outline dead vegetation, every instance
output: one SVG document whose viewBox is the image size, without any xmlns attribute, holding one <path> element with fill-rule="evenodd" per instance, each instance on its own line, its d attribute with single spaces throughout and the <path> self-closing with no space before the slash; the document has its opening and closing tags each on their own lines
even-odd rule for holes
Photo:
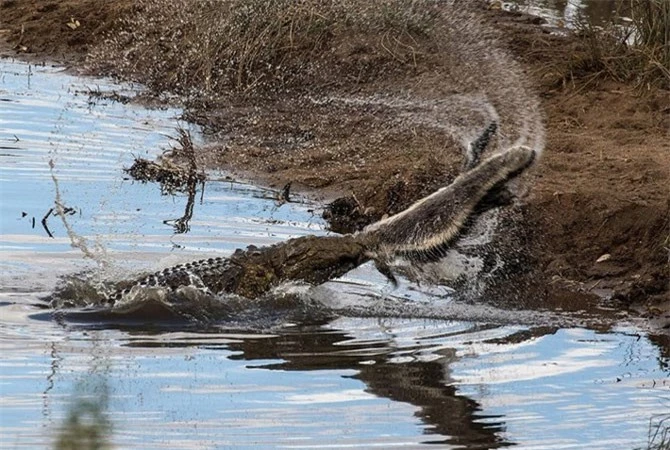
<svg viewBox="0 0 670 450">
<path fill-rule="evenodd" d="M 162 90 L 207 97 L 231 90 L 240 92 L 278 90 L 307 81 L 316 83 L 334 79 L 333 72 L 342 74 L 342 82 L 350 77 L 369 79 L 391 67 L 416 66 L 419 60 L 427 57 L 435 41 L 432 35 L 440 2 L 433 0 L 386 0 L 373 2 L 317 0 L 240 0 L 234 1 L 208 0 L 195 2 L 188 0 L 143 0 L 136 3 L 137 13 L 122 20 L 122 30 L 110 34 L 104 44 L 92 53 L 98 69 L 107 69 L 116 74 L 143 82 Z M 345 62 L 340 52 L 361 56 Z"/>
<path fill-rule="evenodd" d="M 649 433 L 647 450 L 670 450 L 670 414 L 656 414 L 651 417 L 649 425 Z"/>
<path fill-rule="evenodd" d="M 608 77 L 621 82 L 633 82 L 639 87 L 647 89 L 651 86 L 670 88 L 670 3 L 666 0 L 621 0 L 618 6 L 616 20 L 601 26 L 595 26 L 586 19 L 582 19 L 578 25 L 577 35 L 583 44 L 583 52 L 576 53 L 570 64 L 570 73 L 580 75 L 593 75 L 601 77 Z"/>
<path fill-rule="evenodd" d="M 132 179 L 145 183 L 150 182 L 160 183 L 161 191 L 164 195 L 192 191 L 197 183 L 205 181 L 206 177 L 202 169 L 198 167 L 194 145 L 190 133 L 181 127 L 177 130 L 178 136 L 174 138 L 175 144 L 170 150 L 166 151 L 158 161 L 153 161 L 142 158 L 135 158 L 134 162 L 131 167 L 123 169 Z"/>
</svg>

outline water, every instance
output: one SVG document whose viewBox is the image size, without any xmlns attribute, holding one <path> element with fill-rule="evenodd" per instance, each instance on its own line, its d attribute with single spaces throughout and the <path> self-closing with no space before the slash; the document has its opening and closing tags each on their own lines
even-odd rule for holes
<svg viewBox="0 0 670 450">
<path fill-rule="evenodd" d="M 602 24 L 610 22 L 617 17 L 617 0 L 509 0 L 501 3 L 503 8 L 509 10 L 516 10 L 545 18 L 548 25 L 553 26 L 559 25 L 561 26 L 574 27 L 581 19 L 586 19 L 595 24 Z"/>
<path fill-rule="evenodd" d="M 52 67 L 37 67 L 0 60 L 0 256 L 0 448 L 45 448 L 95 429 L 116 448 L 415 448 L 434 443 L 440 448 L 494 448 L 516 444 L 523 448 L 647 448 L 650 428 L 670 413 L 670 362 L 650 336 L 632 323 L 616 323 L 585 314 L 578 316 L 546 311 L 507 311 L 485 302 L 476 305 L 454 302 L 445 288 L 419 287 L 404 283 L 395 291 L 368 265 L 342 279 L 308 291 L 304 286 L 287 286 L 274 299 L 296 292 L 279 303 L 270 299 L 237 305 L 237 315 L 206 324 L 145 316 L 114 317 L 86 314 L 54 314 L 42 300 L 66 276 L 88 270 L 91 278 L 119 279 L 205 255 L 224 254 L 249 244 L 265 245 L 299 235 L 326 233 L 310 202 L 276 205 L 272 192 L 228 181 L 208 182 L 201 200 L 199 191 L 188 233 L 176 233 L 169 221 L 183 216 L 187 198 L 161 196 L 158 187 L 125 180 L 121 168 L 130 164 L 134 155 L 153 157 L 168 145 L 178 123 L 179 110 L 153 110 L 101 100 L 89 101 L 88 89 L 128 91 L 107 81 L 77 78 Z M 53 215 L 46 220 L 53 239 L 39 223 L 56 199 L 76 212 L 65 217 L 78 246 L 73 247 L 63 220 Z"/>
</svg>

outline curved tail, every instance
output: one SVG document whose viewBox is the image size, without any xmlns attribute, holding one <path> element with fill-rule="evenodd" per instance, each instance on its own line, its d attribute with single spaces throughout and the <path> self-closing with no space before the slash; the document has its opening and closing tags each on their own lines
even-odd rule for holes
<svg viewBox="0 0 670 450">
<path fill-rule="evenodd" d="M 489 199 L 507 183 L 518 176 L 533 163 L 536 157 L 536 151 L 523 145 L 490 157 L 455 179 L 453 183 L 418 201 L 404 211 L 369 226 L 359 233 L 359 237 L 366 242 L 367 255 L 376 261 L 381 272 L 387 274 L 388 265 L 395 257 L 420 258 L 428 256 L 441 256 L 460 234 L 471 216 L 482 210 L 477 206 L 485 199 Z"/>
</svg>

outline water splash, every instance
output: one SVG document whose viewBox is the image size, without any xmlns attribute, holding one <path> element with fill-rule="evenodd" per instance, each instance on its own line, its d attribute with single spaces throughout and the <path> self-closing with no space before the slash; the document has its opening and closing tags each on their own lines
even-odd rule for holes
<svg viewBox="0 0 670 450">
<path fill-rule="evenodd" d="M 104 246 L 98 242 L 94 250 L 90 249 L 86 238 L 76 233 L 72 226 L 68 222 L 59 184 L 58 179 L 54 172 L 55 163 L 52 157 L 49 162 L 50 175 L 54 185 L 55 191 L 55 201 L 56 213 L 61 220 L 65 228 L 72 247 L 80 250 L 84 257 L 88 258 L 96 262 L 101 270 L 110 268 L 110 260 Z"/>
</svg>

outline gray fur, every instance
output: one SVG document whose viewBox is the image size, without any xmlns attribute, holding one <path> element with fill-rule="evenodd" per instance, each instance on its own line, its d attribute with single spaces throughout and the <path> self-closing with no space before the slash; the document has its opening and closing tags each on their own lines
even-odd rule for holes
<svg viewBox="0 0 670 450">
<path fill-rule="evenodd" d="M 368 255 L 384 272 L 388 272 L 388 267 L 395 258 L 400 257 L 411 259 L 437 259 L 461 233 L 470 218 L 475 212 L 479 203 L 494 191 L 519 174 L 531 164 L 536 156 L 535 151 L 527 147 L 519 146 L 487 159 L 473 169 L 459 176 L 453 183 L 418 201 L 404 211 L 367 227 L 358 235 L 366 244 Z"/>
</svg>

